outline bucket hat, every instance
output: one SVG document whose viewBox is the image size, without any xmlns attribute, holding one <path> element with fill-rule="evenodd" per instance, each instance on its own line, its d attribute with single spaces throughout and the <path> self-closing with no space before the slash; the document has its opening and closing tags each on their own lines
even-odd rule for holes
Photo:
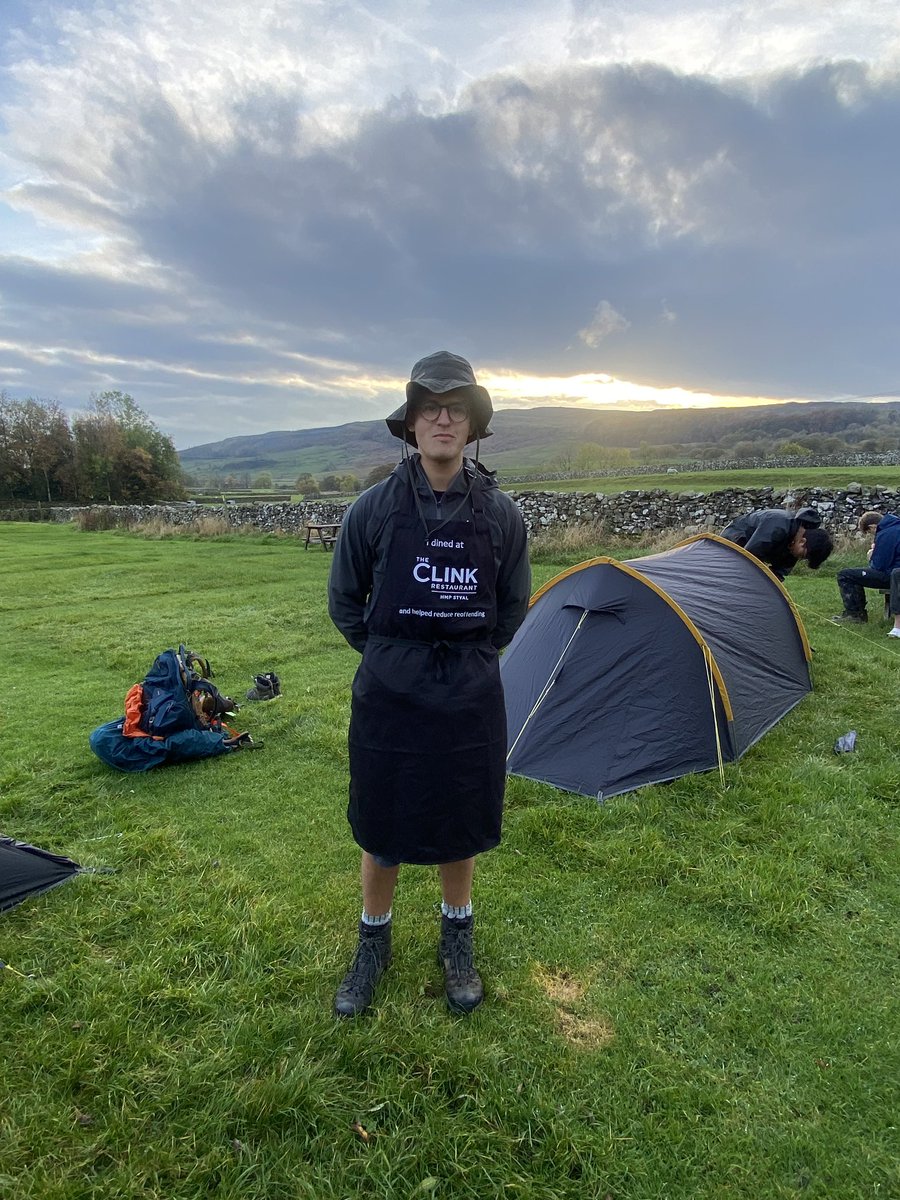
<svg viewBox="0 0 900 1200">
<path fill-rule="evenodd" d="M 485 388 L 477 384 L 472 367 L 467 359 L 442 349 L 418 361 L 413 367 L 406 388 L 406 401 L 385 420 L 392 435 L 416 447 L 415 433 L 407 428 L 407 418 L 418 399 L 425 392 L 441 395 L 454 389 L 463 389 L 470 408 L 472 432 L 466 443 L 491 436 L 493 432 L 487 427 L 494 412 L 490 396 Z"/>
</svg>

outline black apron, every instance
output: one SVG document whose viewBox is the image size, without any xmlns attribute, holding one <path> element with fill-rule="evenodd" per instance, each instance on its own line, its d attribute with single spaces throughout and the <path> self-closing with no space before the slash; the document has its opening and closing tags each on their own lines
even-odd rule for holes
<svg viewBox="0 0 900 1200">
<path fill-rule="evenodd" d="M 473 521 L 430 522 L 435 532 L 426 535 L 421 518 L 413 509 L 392 519 L 385 575 L 367 625 L 367 643 L 353 683 L 349 737 L 350 781 L 349 820 L 355 840 L 364 850 L 393 862 L 439 864 L 468 858 L 496 846 L 500 839 L 506 761 L 506 718 L 497 652 L 489 640 L 496 623 L 496 572 L 492 541 L 476 483 L 472 496 Z"/>
</svg>

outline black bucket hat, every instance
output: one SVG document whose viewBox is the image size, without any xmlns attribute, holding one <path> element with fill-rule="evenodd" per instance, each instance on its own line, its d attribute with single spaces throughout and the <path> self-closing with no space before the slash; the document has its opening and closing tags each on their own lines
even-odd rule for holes
<svg viewBox="0 0 900 1200">
<path fill-rule="evenodd" d="M 413 432 L 407 428 L 407 418 L 416 402 L 424 392 L 440 395 L 455 389 L 463 389 L 470 408 L 472 432 L 466 443 L 491 436 L 493 432 L 487 427 L 494 412 L 490 396 L 485 388 L 477 384 L 472 367 L 467 360 L 444 349 L 421 359 L 413 367 L 406 388 L 406 402 L 385 420 L 392 435 L 416 447 L 417 443 Z"/>
</svg>

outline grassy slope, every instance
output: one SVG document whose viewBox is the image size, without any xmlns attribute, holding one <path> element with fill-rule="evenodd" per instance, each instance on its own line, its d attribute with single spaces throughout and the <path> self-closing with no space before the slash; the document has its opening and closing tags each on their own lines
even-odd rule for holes
<svg viewBox="0 0 900 1200">
<path fill-rule="evenodd" d="M 779 489 L 812 488 L 843 488 L 854 482 L 869 486 L 900 487 L 900 467 L 842 467 L 774 468 L 770 470 L 686 471 L 675 474 L 649 474 L 504 484 L 508 489 L 518 491 L 586 491 L 612 494 L 628 490 L 662 489 L 673 492 L 694 491 L 707 493 L 733 487 L 754 488 L 769 486 Z"/>
<path fill-rule="evenodd" d="M 899 647 L 880 624 L 844 630 L 824 620 L 837 606 L 834 563 L 789 581 L 813 643 L 815 692 L 728 773 L 725 791 L 712 773 L 597 804 L 520 779 L 510 781 L 504 844 L 483 859 L 476 882 L 480 954 L 489 1000 L 469 1022 L 447 1016 L 433 959 L 437 927 L 435 873 L 408 868 L 396 902 L 396 958 L 371 1019 L 336 1025 L 330 998 L 350 952 L 357 913 L 357 856 L 345 826 L 347 704 L 355 657 L 329 624 L 323 603 L 329 557 L 276 538 L 159 541 L 41 526 L 0 525 L 5 574 L 0 631 L 0 830 L 116 873 L 81 877 L 0 917 L 0 956 L 31 979 L 0 971 L 5 1049 L 0 1147 L 0 1193 L 16 1200 L 98 1197 L 194 1198 L 485 1197 L 745 1198 L 900 1195 L 895 1132 L 900 1026 L 896 994 Z M 255 670 L 276 668 L 284 682 L 284 698 L 240 713 L 265 750 L 135 777 L 116 775 L 89 755 L 86 732 L 120 712 L 123 693 L 162 648 L 183 639 L 213 660 L 222 690 L 241 693 Z M 851 726 L 861 735 L 856 755 L 836 758 L 830 747 Z M 568 563 L 544 554 L 534 567 L 536 586 Z M 372 1134 L 367 1144 L 350 1127 L 357 1120 Z"/>
<path fill-rule="evenodd" d="M 373 467 L 398 461 L 400 454 L 400 442 L 390 438 L 384 446 L 372 442 L 325 445 L 315 445 L 304 449 L 274 450 L 243 458 L 236 456 L 223 459 L 201 458 L 183 460 L 184 469 L 203 478 L 213 475 L 224 476 L 232 472 L 248 471 L 251 476 L 266 470 L 280 484 L 292 484 L 301 473 L 311 473 L 319 478 L 328 473 L 353 473 L 363 480 Z M 525 445 L 506 451 L 492 451 L 492 443 L 486 442 L 480 452 L 490 467 L 511 474 L 523 474 L 552 469 L 547 465 L 560 457 L 570 444 L 563 440 L 550 438 L 536 446 Z"/>
<path fill-rule="evenodd" d="M 490 421 L 495 435 L 481 447 L 491 466 L 511 475 L 546 469 L 575 446 L 591 442 L 604 447 L 638 447 L 644 444 L 681 446 L 686 460 L 697 455 L 690 449 L 723 440 L 727 448 L 737 439 L 763 440 L 773 447 L 810 433 L 843 436 L 854 446 L 864 432 L 886 448 L 895 447 L 900 415 L 900 403 L 874 404 L 843 403 L 807 404 L 788 403 L 736 409 L 670 409 L 651 412 L 558 406 L 499 410 Z M 271 469 L 280 483 L 291 481 L 302 472 L 353 472 L 363 479 L 372 467 L 396 458 L 397 445 L 381 420 L 308 430 L 282 431 L 231 438 L 181 451 L 182 461 L 187 470 L 223 474 L 233 471 Z"/>
<path fill-rule="evenodd" d="M 900 467 L 844 467 L 775 468 L 768 470 L 680 471 L 676 474 L 640 474 L 616 476 L 592 476 L 575 479 L 510 482 L 504 478 L 505 474 L 528 474 L 539 471 L 541 461 L 539 456 L 532 462 L 519 456 L 513 469 L 507 472 L 499 462 L 504 456 L 488 456 L 485 464 L 492 470 L 497 470 L 501 486 L 513 491 L 584 491 L 611 494 L 628 490 L 644 491 L 658 489 L 674 492 L 691 491 L 707 493 L 729 487 L 756 488 L 767 485 L 783 489 L 819 487 L 844 487 L 854 482 L 869 486 L 877 485 L 894 488 L 900 487 Z M 285 472 L 285 478 L 296 478 L 289 472 Z M 320 472 L 319 468 L 303 468 Z"/>
<path fill-rule="evenodd" d="M 728 485 L 723 482 L 724 471 L 686 472 L 655 475 L 640 474 L 624 477 L 591 476 L 580 479 L 506 485 L 520 490 L 579 490 L 598 491 L 645 490 L 652 487 L 680 490 L 712 491 L 727 486 L 757 486 L 761 474 L 775 486 L 837 486 L 853 482 L 874 483 L 895 487 L 900 486 L 900 467 L 817 467 L 766 470 L 728 471 Z M 553 472 L 546 466 L 562 453 L 566 443 L 560 443 L 493 453 L 489 442 L 481 449 L 481 457 L 489 468 L 498 471 L 502 483 L 504 477 Z M 270 470 L 276 480 L 291 484 L 301 472 L 310 472 L 318 476 L 334 470 L 335 458 L 317 450 L 301 460 L 288 455 L 274 456 L 273 463 L 251 469 L 251 474 L 260 469 Z M 338 467 L 339 473 L 354 471 L 362 480 L 373 465 L 394 461 L 398 457 L 391 447 L 379 457 L 353 462 Z M 186 469 L 203 473 L 208 470 L 221 475 L 227 473 L 220 464 L 209 462 L 185 463 Z"/>
</svg>

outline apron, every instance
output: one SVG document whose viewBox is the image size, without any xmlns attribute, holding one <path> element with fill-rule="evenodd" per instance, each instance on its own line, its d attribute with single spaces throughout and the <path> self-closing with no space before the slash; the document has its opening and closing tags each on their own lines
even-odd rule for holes
<svg viewBox="0 0 900 1200">
<path fill-rule="evenodd" d="M 353 683 L 349 737 L 350 791 L 348 817 L 355 840 L 366 851 L 395 863 L 438 864 L 466 859 L 499 844 L 506 768 L 506 717 L 497 652 L 489 640 L 496 623 L 495 566 L 492 541 L 479 494 L 472 492 L 473 521 L 430 522 L 436 530 L 426 536 L 421 519 L 413 510 L 393 517 L 384 578 L 367 624 L 367 642 Z"/>
</svg>

